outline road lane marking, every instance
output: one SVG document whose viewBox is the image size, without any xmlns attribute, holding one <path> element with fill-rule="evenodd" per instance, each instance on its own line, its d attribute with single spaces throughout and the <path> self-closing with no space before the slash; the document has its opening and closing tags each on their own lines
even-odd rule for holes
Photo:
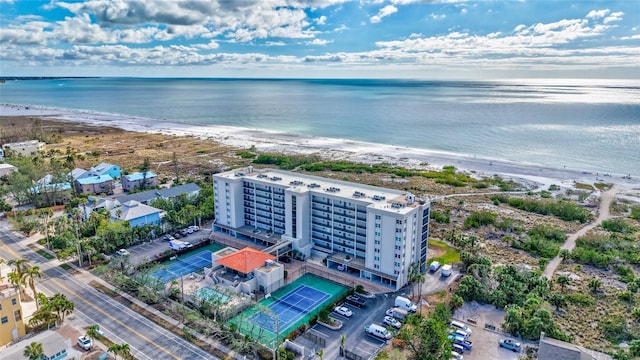
<svg viewBox="0 0 640 360">
<path fill-rule="evenodd" d="M 60 282 L 52 278 L 48 279 L 55 283 L 59 286 L 65 289 L 69 292 L 74 294 L 78 299 L 96 310 L 112 320 L 117 323 L 124 327 L 130 331 L 136 334 L 141 338 L 154 345 L 158 348 L 165 352 L 167 355 L 172 356 L 175 360 L 180 360 L 180 358 L 174 355 L 174 354 L 164 347 L 140 333 L 135 330 L 127 325 L 123 323 L 118 319 L 112 316 L 106 312 L 87 301 L 82 298 L 79 294 L 65 286 Z"/>
</svg>

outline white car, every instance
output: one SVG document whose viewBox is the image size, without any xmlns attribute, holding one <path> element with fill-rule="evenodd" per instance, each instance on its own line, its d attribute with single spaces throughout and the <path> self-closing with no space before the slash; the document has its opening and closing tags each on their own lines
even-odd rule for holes
<svg viewBox="0 0 640 360">
<path fill-rule="evenodd" d="M 347 317 L 351 317 L 353 314 L 353 312 L 348 308 L 344 306 L 339 306 L 335 308 L 334 307 L 334 312 L 335 312 L 340 315 Z"/>
<path fill-rule="evenodd" d="M 388 325 L 396 329 L 400 329 L 400 328 L 402 325 L 399 321 L 394 318 L 390 316 L 385 316 L 383 323 L 386 325 Z"/>
<path fill-rule="evenodd" d="M 86 351 L 91 350 L 93 343 L 92 345 L 92 341 L 88 336 L 84 335 L 78 338 L 77 343 L 79 347 Z"/>
<path fill-rule="evenodd" d="M 196 232 L 200 230 L 199 226 L 195 225 L 193 226 L 188 227 L 194 231 L 192 232 Z"/>
<path fill-rule="evenodd" d="M 130 252 L 128 250 L 124 249 L 119 249 L 118 251 L 117 249 L 117 254 L 122 256 L 126 256 L 130 255 Z"/>
<path fill-rule="evenodd" d="M 394 312 L 393 308 L 390 308 L 386 310 L 385 314 L 386 316 L 390 316 L 392 317 L 394 313 Z"/>
</svg>

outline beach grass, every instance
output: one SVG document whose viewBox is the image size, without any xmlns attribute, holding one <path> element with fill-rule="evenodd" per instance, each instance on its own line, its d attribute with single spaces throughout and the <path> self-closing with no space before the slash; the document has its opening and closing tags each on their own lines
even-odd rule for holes
<svg viewBox="0 0 640 360">
<path fill-rule="evenodd" d="M 460 252 L 456 249 L 450 246 L 444 242 L 432 239 L 428 239 L 428 246 L 431 248 L 436 248 L 444 252 L 442 256 L 429 260 L 433 261 L 434 260 L 439 262 L 442 264 L 451 264 L 460 262 Z"/>
<path fill-rule="evenodd" d="M 590 191 L 594 191 L 594 187 L 591 185 L 585 183 L 575 182 L 574 183 L 576 188 L 578 189 Z"/>
</svg>

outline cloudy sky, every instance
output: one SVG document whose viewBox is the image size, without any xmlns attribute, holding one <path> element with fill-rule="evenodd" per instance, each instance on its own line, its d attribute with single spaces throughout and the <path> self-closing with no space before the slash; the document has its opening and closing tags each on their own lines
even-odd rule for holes
<svg viewBox="0 0 640 360">
<path fill-rule="evenodd" d="M 479 79 L 546 77 L 611 78 L 640 78 L 640 15 L 638 0 L 523 0 L 519 1 L 405 0 L 74 0 L 65 1 L 0 0 L 0 76 L 145 76 L 250 77 L 369 77 Z"/>
</svg>

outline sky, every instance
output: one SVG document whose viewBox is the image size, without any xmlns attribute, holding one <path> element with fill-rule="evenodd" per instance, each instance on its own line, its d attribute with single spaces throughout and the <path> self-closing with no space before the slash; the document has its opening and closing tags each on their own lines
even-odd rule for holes
<svg viewBox="0 0 640 360">
<path fill-rule="evenodd" d="M 0 0 L 0 76 L 101 76 L 190 77 L 343 78 L 495 79 L 516 78 L 587 78 L 640 79 L 640 0 L 522 0 L 518 1 L 412 0 L 118 0 Z"/>
</svg>

